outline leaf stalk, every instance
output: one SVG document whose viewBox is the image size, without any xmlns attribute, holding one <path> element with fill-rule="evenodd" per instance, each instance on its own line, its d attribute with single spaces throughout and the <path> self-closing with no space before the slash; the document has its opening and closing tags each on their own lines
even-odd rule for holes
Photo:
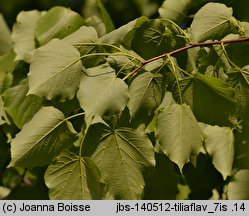
<svg viewBox="0 0 249 216">
<path fill-rule="evenodd" d="M 183 51 L 196 47 L 210 46 L 220 44 L 220 45 L 232 43 L 243 42 L 249 41 L 249 38 L 240 38 L 238 39 L 225 40 L 217 41 L 211 41 L 207 42 L 195 43 L 189 44 L 185 46 L 175 50 L 160 55 L 144 61 L 137 67 L 129 73 L 129 76 L 133 76 L 136 73 L 147 64 L 149 63 L 165 57 L 174 55 Z"/>
</svg>

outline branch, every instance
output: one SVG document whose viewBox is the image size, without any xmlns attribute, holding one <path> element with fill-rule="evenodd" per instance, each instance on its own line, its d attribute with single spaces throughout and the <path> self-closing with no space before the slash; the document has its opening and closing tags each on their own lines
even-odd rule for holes
<svg viewBox="0 0 249 216">
<path fill-rule="evenodd" d="M 156 60 L 169 56 L 171 56 L 180 52 L 196 47 L 206 46 L 210 46 L 218 44 L 224 44 L 233 43 L 249 41 L 249 38 L 241 38 L 237 39 L 228 40 L 218 41 L 214 41 L 208 42 L 196 43 L 190 44 L 186 46 L 161 55 L 154 57 L 150 59 L 146 60 L 140 65 L 130 72 L 129 75 L 133 75 L 143 67 L 147 64 Z"/>
</svg>

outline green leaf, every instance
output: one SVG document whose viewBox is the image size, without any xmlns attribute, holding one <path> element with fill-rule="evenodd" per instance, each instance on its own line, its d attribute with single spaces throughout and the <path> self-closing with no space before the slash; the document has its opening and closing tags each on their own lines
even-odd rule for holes
<svg viewBox="0 0 249 216">
<path fill-rule="evenodd" d="M 12 50 L 11 52 L 5 54 L 1 56 L 0 57 L 0 71 L 5 71 L 3 72 L 11 73 L 14 69 L 16 65 L 15 58 L 16 55 L 15 54 Z"/>
<path fill-rule="evenodd" d="M 81 43 L 93 43 L 97 41 L 98 40 L 98 36 L 96 30 L 92 27 L 83 26 L 71 34 L 62 39 L 65 41 L 75 46 L 76 47 L 80 47 L 81 45 Z"/>
<path fill-rule="evenodd" d="M 218 96 L 223 98 L 231 102 L 235 102 L 234 98 L 234 94 L 235 92 L 233 88 L 228 85 L 229 84 L 224 81 L 216 78 L 203 75 L 200 73 L 196 73 L 194 76 L 195 80 L 199 82 L 200 82 L 201 85 L 207 88 L 215 94 L 219 95 Z"/>
<path fill-rule="evenodd" d="M 0 93 L 2 92 L 9 87 L 12 83 L 13 77 L 13 73 L 12 73 L 17 63 L 14 60 L 16 55 L 15 54 L 13 51 L 10 52 L 1 56 L 0 57 Z"/>
<path fill-rule="evenodd" d="M 29 81 L 29 89 L 28 94 L 34 94 L 45 98 L 49 100 L 56 98 L 62 101 L 73 98 L 78 87 L 80 82 L 80 78 L 82 74 L 83 67 L 81 63 L 80 57 L 80 53 L 71 45 L 66 42 L 62 41 L 58 39 L 54 39 L 47 44 L 37 49 L 33 57 L 33 60 L 30 66 L 30 71 L 28 75 Z"/>
<path fill-rule="evenodd" d="M 106 183 L 111 194 L 113 194 L 116 199 L 141 199 L 145 183 L 143 177 L 142 172 L 144 169 L 155 165 L 154 154 L 154 150 L 151 142 L 143 132 L 131 129 L 132 128 L 124 128 L 112 129 L 102 124 L 95 124 L 90 127 L 87 135 L 83 149 L 88 152 L 84 153 L 90 156 L 95 162 L 100 169 L 101 175 Z"/>
<path fill-rule="evenodd" d="M 44 107 L 40 109 L 28 123 L 24 125 L 22 129 L 16 136 L 12 141 L 11 146 L 11 161 L 10 166 L 20 166 L 28 168 L 32 168 L 38 166 L 43 166 L 49 164 L 62 150 L 71 146 L 77 138 L 77 134 L 70 123 L 66 121 L 64 116 L 62 112 L 57 109 L 53 107 Z"/>
<path fill-rule="evenodd" d="M 36 10 L 31 10 L 33 11 L 23 11 L 18 14 L 16 23 L 14 24 L 12 34 L 14 52 L 17 54 L 15 60 L 23 60 L 29 63 L 30 63 L 34 54 L 36 48 L 35 37 L 35 31 L 37 27 L 37 24 L 41 16 L 40 12 Z"/>
<path fill-rule="evenodd" d="M 237 72 L 229 75 L 230 81 L 229 79 L 229 83 L 231 83 L 231 85 L 235 90 L 235 97 L 237 108 L 237 113 L 239 118 L 246 122 L 249 122 L 249 116 L 248 112 L 249 108 L 249 97 L 248 99 L 249 91 L 249 77 L 247 77 L 247 75 L 242 72 Z M 244 69 L 246 73 L 248 69 L 244 68 Z"/>
<path fill-rule="evenodd" d="M 145 16 L 142 16 L 137 19 L 133 21 L 135 21 L 134 26 L 130 29 L 129 29 L 128 33 L 127 31 L 124 38 L 123 36 L 122 45 L 123 43 L 126 47 L 131 48 L 132 40 L 133 40 L 138 29 L 141 28 L 142 25 L 150 21 L 150 19 L 149 18 Z"/>
<path fill-rule="evenodd" d="M 49 195 L 50 199 L 55 200 L 63 199 L 64 200 L 83 200 L 98 199 L 102 199 L 104 194 L 104 184 L 100 182 L 100 174 L 98 169 L 94 162 L 89 158 L 85 157 L 83 158 L 68 151 L 65 151 L 57 157 L 55 162 L 48 166 L 45 175 L 45 182 L 49 190 Z"/>
<path fill-rule="evenodd" d="M 57 6 L 49 10 L 46 14 L 42 16 L 38 24 L 36 31 L 36 37 L 40 45 L 43 45 L 47 43 L 54 38 L 58 38 L 61 39 L 70 34 L 76 30 L 84 24 L 84 21 L 81 16 L 77 13 L 69 9 L 63 7 Z"/>
<path fill-rule="evenodd" d="M 12 44 L 11 35 L 10 31 L 6 23 L 2 14 L 0 12 L 0 55 L 5 54 L 3 53 L 8 53 L 12 48 Z"/>
<path fill-rule="evenodd" d="M 98 36 L 96 30 L 92 27 L 83 26 L 71 34 L 64 38 L 62 40 L 71 44 L 80 52 L 81 56 L 93 52 L 96 47 L 96 46 L 83 45 L 85 44 L 83 43 L 92 43 L 97 42 L 98 38 Z M 89 58 L 85 58 L 83 62 L 82 60 L 82 63 L 89 62 Z"/>
<path fill-rule="evenodd" d="M 2 97 L 2 95 L 0 95 L 0 126 L 5 123 L 4 117 L 5 115 L 4 103 Z"/>
<path fill-rule="evenodd" d="M 109 56 L 108 55 L 107 60 L 111 67 L 117 71 L 122 72 L 122 74 L 129 74 L 136 66 L 136 64 L 126 56 L 118 56 L 114 54 L 113 56 Z"/>
<path fill-rule="evenodd" d="M 154 112 L 154 116 L 150 123 L 147 126 L 145 132 L 147 133 L 151 133 L 156 131 L 156 125 L 158 116 L 160 112 L 164 110 L 164 108 L 166 108 L 168 106 L 172 105 L 176 103 L 173 97 L 171 92 L 167 91 L 166 91 L 163 99 L 161 103 Z M 160 148 L 157 144 L 155 148 L 159 147 Z"/>
<path fill-rule="evenodd" d="M 226 82 L 222 80 L 217 78 L 211 77 L 197 73 L 192 80 L 191 79 L 184 88 L 183 93 L 183 101 L 188 104 L 189 104 L 192 109 L 194 114 L 198 121 L 213 125 L 226 126 L 230 125 L 230 121 L 228 119 L 230 115 L 234 113 L 235 109 L 234 89 L 229 86 Z"/>
<path fill-rule="evenodd" d="M 6 197 L 11 193 L 11 189 L 4 187 L 0 186 L 0 199 L 2 200 Z"/>
<path fill-rule="evenodd" d="M 161 74 L 157 73 L 158 74 L 153 74 L 149 72 L 146 72 L 140 75 L 139 75 L 134 79 L 129 87 L 129 91 L 130 99 L 128 103 L 128 109 L 129 107 L 131 117 L 134 117 L 139 110 L 144 109 L 146 114 L 151 115 L 154 111 L 160 104 L 162 100 L 164 91 L 163 91 L 164 86 L 163 77 Z"/>
<path fill-rule="evenodd" d="M 115 71 L 110 67 L 108 63 L 94 67 L 86 69 L 86 74 L 82 78 L 79 89 L 77 93 L 77 97 L 83 110 L 93 115 L 112 115 L 121 112 L 125 107 L 127 103 L 128 99 L 128 87 L 125 82 L 120 79 L 116 77 Z"/>
<path fill-rule="evenodd" d="M 35 95 L 30 95 L 26 96 L 26 95 L 28 91 L 28 83 L 26 79 L 16 86 L 9 88 L 5 91 L 3 95 L 6 112 L 11 116 L 15 124 L 20 128 L 26 123 L 31 120 L 31 119 L 36 112 L 41 108 L 42 104 L 42 99 L 39 97 Z"/>
<path fill-rule="evenodd" d="M 226 5 L 218 3 L 209 3 L 205 5 L 204 5 L 195 15 L 192 23 L 190 27 L 191 32 L 194 38 L 199 42 L 205 41 L 209 39 L 213 39 L 220 40 L 226 35 L 231 32 L 233 32 L 234 24 L 235 20 L 232 16 L 233 11 L 232 8 L 231 8 L 226 7 Z"/>
<path fill-rule="evenodd" d="M 145 18 L 141 18 L 136 22 L 136 27 L 128 33 L 125 37 L 123 41 L 124 46 L 136 52 L 145 59 L 152 58 L 159 55 L 176 49 L 185 45 L 185 41 L 181 32 L 176 28 L 170 24 L 162 20 L 158 19 L 153 20 L 149 20 Z"/>
<path fill-rule="evenodd" d="M 205 140 L 205 148 L 210 156 L 212 157 L 212 161 L 215 167 L 222 175 L 224 180 L 229 176 L 231 175 L 232 171 L 234 156 L 234 140 L 233 131 L 231 128 L 214 126 L 207 125 L 203 131 Z"/>
<path fill-rule="evenodd" d="M 187 15 L 189 9 L 194 6 L 200 2 L 200 0 L 177 0 L 179 1 L 171 0 L 165 0 L 159 9 L 159 13 L 161 17 L 166 18 L 178 23 L 182 21 Z"/>
<path fill-rule="evenodd" d="M 181 171 L 185 163 L 189 161 L 191 155 L 198 153 L 202 144 L 203 134 L 189 106 L 185 104 L 181 105 L 177 104 L 174 104 L 167 107 L 158 115 L 156 133 L 156 137 L 161 147 L 163 152 L 174 162 L 179 166 Z"/>
<path fill-rule="evenodd" d="M 83 10 L 83 14 L 86 19 L 87 24 L 95 27 L 97 30 L 100 36 L 104 35 L 114 30 L 115 28 L 110 16 L 106 10 L 101 0 L 86 0 L 84 4 Z"/>
<path fill-rule="evenodd" d="M 124 38 L 127 33 L 134 28 L 136 23 L 140 18 L 139 18 L 132 21 L 109 33 L 104 35 L 101 37 L 99 39 L 100 42 L 112 44 L 117 44 L 119 45 Z"/>
<path fill-rule="evenodd" d="M 106 33 L 108 33 L 114 30 L 115 28 L 115 27 L 110 16 L 108 12 L 105 8 L 101 0 L 97 0 L 96 3 L 101 15 L 101 20 L 102 18 L 104 25 L 105 23 Z"/>
<path fill-rule="evenodd" d="M 227 193 L 229 201 L 230 200 L 248 200 L 249 198 L 249 190 L 248 186 L 249 182 L 249 170 L 245 169 L 246 170 L 239 170 L 233 177 L 231 181 L 228 185 L 228 189 Z"/>
</svg>

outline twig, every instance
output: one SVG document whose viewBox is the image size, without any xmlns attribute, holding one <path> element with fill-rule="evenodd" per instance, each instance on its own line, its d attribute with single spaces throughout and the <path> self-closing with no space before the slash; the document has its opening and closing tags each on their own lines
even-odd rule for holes
<svg viewBox="0 0 249 216">
<path fill-rule="evenodd" d="M 227 40 L 219 41 L 212 41 L 208 42 L 194 43 L 169 52 L 152 58 L 144 61 L 144 62 L 129 73 L 130 76 L 134 75 L 134 74 L 147 64 L 156 60 L 169 56 L 171 56 L 180 52 L 196 47 L 206 46 L 210 46 L 218 44 L 224 44 L 233 43 L 249 41 L 249 38 L 240 38 L 238 39 Z"/>
</svg>

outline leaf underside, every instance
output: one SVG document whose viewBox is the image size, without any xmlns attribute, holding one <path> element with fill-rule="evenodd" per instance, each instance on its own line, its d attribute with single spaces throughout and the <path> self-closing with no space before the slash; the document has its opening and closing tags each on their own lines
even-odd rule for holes
<svg viewBox="0 0 249 216">
<path fill-rule="evenodd" d="M 101 171 L 101 174 L 104 180 L 107 184 L 110 192 L 116 199 L 140 199 L 142 196 L 144 185 L 144 181 L 142 171 L 147 167 L 152 167 L 155 163 L 153 147 L 149 139 L 142 133 L 129 128 L 120 128 L 113 130 L 102 124 L 95 124 L 90 128 L 85 141 L 85 149 L 89 150 L 84 154 L 91 156 Z"/>
<path fill-rule="evenodd" d="M 68 148 L 74 143 L 78 136 L 70 123 L 64 120 L 65 118 L 62 112 L 57 109 L 53 107 L 44 107 L 40 109 L 28 123 L 24 125 L 22 129 L 16 136 L 12 141 L 11 146 L 11 155 L 12 159 L 10 165 L 11 166 L 21 166 L 29 168 L 46 165 L 52 162 L 53 160 L 63 149 Z"/>
<path fill-rule="evenodd" d="M 46 184 L 49 189 L 49 193 L 50 199 L 54 199 L 81 200 L 98 199 L 102 199 L 104 194 L 104 184 L 100 182 L 100 177 L 99 170 L 90 158 L 83 158 L 76 155 L 68 151 L 64 151 L 60 156 L 58 156 L 55 162 L 49 166 L 45 174 L 45 180 Z"/>
</svg>

